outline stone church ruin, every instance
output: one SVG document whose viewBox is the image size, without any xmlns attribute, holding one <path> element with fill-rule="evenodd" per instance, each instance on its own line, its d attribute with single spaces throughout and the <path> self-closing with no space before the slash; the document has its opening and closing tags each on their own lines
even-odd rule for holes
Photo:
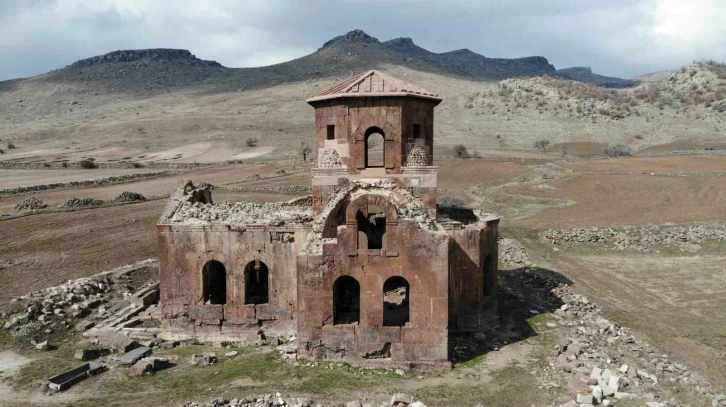
<svg viewBox="0 0 726 407">
<path fill-rule="evenodd" d="M 478 332 L 493 326 L 496 315 L 498 217 L 463 208 L 446 208 L 437 206 L 437 167 L 433 165 L 434 109 L 442 100 L 436 94 L 377 71 L 369 71 L 330 87 L 306 100 L 315 110 L 317 165 L 312 171 L 312 196 L 285 202 L 264 203 L 213 203 L 210 185 L 186 183 L 175 189 L 157 226 L 160 264 L 160 294 L 164 335 L 170 339 L 194 338 L 204 341 L 256 341 L 259 337 L 296 336 L 298 357 L 333 359 L 369 366 L 438 368 L 450 366 L 448 355 L 448 332 Z"/>
</svg>

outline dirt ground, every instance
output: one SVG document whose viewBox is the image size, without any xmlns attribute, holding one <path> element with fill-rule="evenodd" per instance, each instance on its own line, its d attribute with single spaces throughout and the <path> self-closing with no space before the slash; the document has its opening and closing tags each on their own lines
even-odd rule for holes
<svg viewBox="0 0 726 407">
<path fill-rule="evenodd" d="M 141 169 L 98 169 L 88 170 L 84 169 L 78 170 L 69 169 L 60 171 L 56 170 L 20 170 L 0 169 L 0 189 L 13 188 L 23 186 L 27 186 L 56 183 L 66 183 L 76 181 L 95 180 L 115 176 L 130 174 L 159 172 L 161 170 Z"/>
<path fill-rule="evenodd" d="M 726 275 L 724 265 L 726 258 L 723 254 L 723 248 L 697 255 L 600 251 L 577 247 L 560 248 L 560 252 L 550 252 L 550 247 L 531 242 L 528 247 L 545 253 L 543 257 L 557 269 L 575 282 L 579 290 L 597 300 L 612 320 L 634 329 L 651 343 L 660 347 L 675 358 L 709 377 L 716 388 L 726 388 L 726 316 L 722 311 L 726 305 Z"/>
<path fill-rule="evenodd" d="M 128 191 L 139 193 L 148 198 L 168 196 L 179 183 L 185 180 L 191 180 L 196 183 L 203 181 L 216 185 L 220 185 L 245 181 L 248 176 L 257 173 L 263 176 L 275 176 L 275 172 L 282 167 L 274 164 L 238 164 L 232 165 L 199 169 L 177 174 L 92 188 L 69 188 L 5 197 L 0 197 L 0 213 L 7 213 L 18 203 L 31 196 L 41 199 L 49 206 L 59 205 L 72 198 L 91 198 L 105 200 L 114 200 L 121 192 Z M 37 176 L 44 180 L 45 175 L 66 171 L 38 170 Z M 28 181 L 31 186 L 45 181 Z M 287 178 L 284 177 L 274 182 L 285 183 Z"/>
<path fill-rule="evenodd" d="M 669 222 L 684 223 L 695 221 L 715 221 L 722 220 L 726 211 L 726 178 L 653 176 L 647 175 L 618 175 L 586 174 L 558 180 L 548 183 L 551 189 L 544 189 L 531 186 L 517 186 L 506 189 L 508 194 L 555 200 L 556 207 L 549 209 L 543 208 L 537 215 L 514 221 L 519 225 L 536 228 L 550 228 L 657 224 Z"/>
</svg>

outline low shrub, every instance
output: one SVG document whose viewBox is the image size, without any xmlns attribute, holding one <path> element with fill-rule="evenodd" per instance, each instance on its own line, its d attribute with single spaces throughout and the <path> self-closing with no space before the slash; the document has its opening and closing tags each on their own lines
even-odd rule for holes
<svg viewBox="0 0 726 407">
<path fill-rule="evenodd" d="M 98 165 L 93 161 L 87 160 L 83 160 L 79 162 L 80 166 L 85 169 L 94 169 L 98 167 Z"/>
<path fill-rule="evenodd" d="M 604 151 L 607 156 L 612 157 L 617 157 L 630 156 L 632 155 L 632 151 L 630 147 L 620 144 L 614 146 L 606 148 Z"/>
</svg>

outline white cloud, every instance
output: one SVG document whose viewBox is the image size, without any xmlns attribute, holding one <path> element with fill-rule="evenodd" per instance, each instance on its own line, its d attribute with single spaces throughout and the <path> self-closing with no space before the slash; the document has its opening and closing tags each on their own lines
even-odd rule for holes
<svg viewBox="0 0 726 407">
<path fill-rule="evenodd" d="M 588 65 L 598 72 L 614 75 L 631 76 L 651 71 L 676 68 L 693 60 L 710 58 L 726 60 L 726 0 L 615 0 L 605 1 L 565 0 L 546 2 L 539 0 L 452 0 L 444 2 L 404 0 L 244 0 L 197 1 L 193 0 L 3 0 L 0 7 L 0 79 L 33 75 L 64 66 L 76 60 L 120 49 L 167 47 L 188 49 L 200 58 L 211 59 L 232 67 L 269 65 L 302 56 L 317 49 L 324 41 L 358 27 L 381 40 L 402 36 L 412 37 L 417 44 L 436 52 L 467 48 L 491 57 L 545 56 L 559 68 L 576 65 Z"/>
</svg>

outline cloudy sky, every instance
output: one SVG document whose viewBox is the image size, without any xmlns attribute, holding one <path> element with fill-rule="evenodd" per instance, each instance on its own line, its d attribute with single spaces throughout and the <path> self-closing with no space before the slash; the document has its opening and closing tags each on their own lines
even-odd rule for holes
<svg viewBox="0 0 726 407">
<path fill-rule="evenodd" d="M 83 0 L 0 0 L 0 80 L 34 75 L 67 65 L 76 60 L 116 50 L 163 47 L 188 49 L 200 58 L 215 60 L 229 67 L 246 67 L 273 64 L 312 53 L 331 37 L 359 28 L 382 41 L 397 37 L 411 37 L 418 45 L 435 52 L 467 48 L 489 57 L 515 57 L 542 55 L 558 68 L 590 65 L 597 73 L 623 77 L 676 68 L 697 59 L 713 59 L 726 62 L 726 0 L 448 0 L 427 1 L 403 0 Z"/>
</svg>

